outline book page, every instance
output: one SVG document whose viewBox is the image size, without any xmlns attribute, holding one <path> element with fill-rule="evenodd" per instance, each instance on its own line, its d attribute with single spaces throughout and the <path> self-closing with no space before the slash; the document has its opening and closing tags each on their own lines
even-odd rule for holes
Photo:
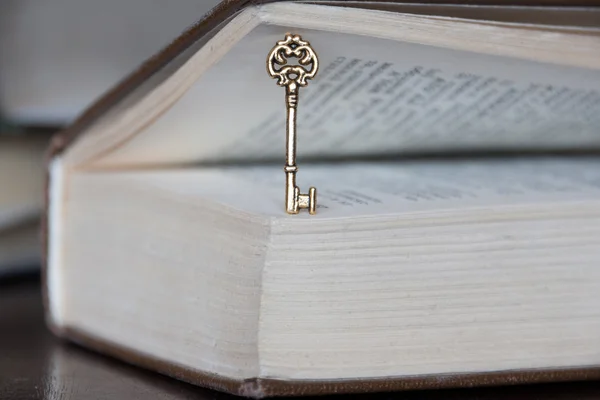
<svg viewBox="0 0 600 400">
<path fill-rule="evenodd" d="M 305 212 L 291 218 L 323 218 L 404 213 L 469 208 L 513 206 L 529 204 L 539 206 L 568 202 L 600 201 L 600 160 L 591 158 L 564 159 L 544 158 L 530 159 L 507 158 L 501 159 L 416 161 L 314 164 L 303 165 L 297 177 L 301 192 L 307 192 L 309 184 L 318 188 L 318 211 L 316 216 L 310 216 Z M 284 209 L 284 173 L 276 165 L 258 166 L 129 173 L 130 179 L 188 196 L 203 198 L 225 204 L 240 210 L 275 216 L 286 216 Z"/>
<path fill-rule="evenodd" d="M 301 154 L 312 157 L 363 154 L 394 154 L 408 152 L 440 152 L 456 150 L 546 148 L 580 148 L 591 144 L 600 145 L 600 73 L 493 57 L 405 44 L 396 54 L 385 54 L 385 43 L 364 43 L 374 40 L 361 38 L 338 48 L 337 57 L 324 66 L 317 84 L 302 90 L 298 128 Z M 263 152 L 265 156 L 276 157 L 281 153 L 281 147 L 277 147 L 285 133 L 285 115 L 279 107 L 252 126 L 240 139 L 224 149 L 223 158 L 241 158 L 249 151 Z M 315 34 L 317 42 L 322 34 Z"/>
<path fill-rule="evenodd" d="M 507 28 L 501 31 L 506 37 L 505 51 L 518 47 L 530 49 L 531 58 L 554 58 L 552 63 L 535 62 L 521 58 L 487 54 L 373 37 L 305 29 L 300 30 L 304 38 L 310 41 L 320 57 L 320 70 L 316 78 L 300 91 L 298 114 L 298 159 L 400 153 L 524 149 L 580 149 L 600 146 L 600 71 L 557 64 L 562 57 L 568 65 L 569 52 L 560 48 L 540 50 L 548 35 L 558 38 L 558 33 L 541 33 L 533 29 L 521 38 Z M 268 160 L 283 159 L 285 146 L 285 90 L 269 77 L 265 68 L 266 57 L 272 46 L 288 32 L 298 30 L 288 26 L 262 25 L 255 28 L 216 64 L 202 75 L 172 107 L 134 138 L 103 156 L 102 164 L 119 165 L 189 162 Z M 463 43 L 474 25 L 467 29 L 463 21 L 456 25 L 461 34 L 444 29 Z M 591 33 L 589 38 L 581 34 L 580 46 L 586 46 L 598 39 Z M 436 22 L 432 21 L 422 26 L 423 35 L 431 34 L 425 29 L 436 30 Z M 474 37 L 473 48 L 487 46 Z M 490 27 L 480 27 L 480 34 L 491 34 Z"/>
</svg>

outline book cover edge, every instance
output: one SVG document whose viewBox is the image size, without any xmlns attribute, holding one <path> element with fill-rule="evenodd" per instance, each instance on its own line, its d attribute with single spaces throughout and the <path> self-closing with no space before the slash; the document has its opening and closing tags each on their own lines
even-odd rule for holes
<svg viewBox="0 0 600 400">
<path fill-rule="evenodd" d="M 286 396 L 290 397 L 336 394 L 352 394 L 420 390 L 479 387 L 490 386 L 530 384 L 555 382 L 596 380 L 600 378 L 600 365 L 554 368 L 526 369 L 484 372 L 451 373 L 411 376 L 396 376 L 361 379 L 317 380 L 287 380 L 258 377 L 241 380 L 220 376 L 207 371 L 196 370 L 174 363 L 158 359 L 154 357 L 102 339 L 74 328 L 57 326 L 48 321 L 51 329 L 55 335 L 102 354 L 110 356 L 135 366 L 140 367 L 198 386 L 239 396 L 258 399 L 267 397 Z"/>
</svg>

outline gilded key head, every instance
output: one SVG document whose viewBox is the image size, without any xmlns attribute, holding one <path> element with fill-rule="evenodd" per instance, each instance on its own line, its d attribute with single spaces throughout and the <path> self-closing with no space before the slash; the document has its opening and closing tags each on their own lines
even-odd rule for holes
<svg viewBox="0 0 600 400">
<path fill-rule="evenodd" d="M 272 78 L 277 79 L 278 86 L 287 86 L 294 82 L 299 86 L 307 86 L 307 80 L 314 78 L 318 71 L 318 58 L 309 42 L 305 41 L 298 35 L 287 34 L 284 40 L 277 42 L 269 54 L 267 61 L 267 69 L 269 74 Z M 288 58 L 297 58 L 299 65 L 288 65 Z"/>
</svg>

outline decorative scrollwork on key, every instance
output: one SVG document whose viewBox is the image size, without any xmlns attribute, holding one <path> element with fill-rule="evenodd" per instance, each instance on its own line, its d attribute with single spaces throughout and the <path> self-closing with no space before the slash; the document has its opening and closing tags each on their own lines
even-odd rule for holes
<svg viewBox="0 0 600 400">
<path fill-rule="evenodd" d="M 269 54 L 267 61 L 267 69 L 270 76 L 277 80 L 277 85 L 286 87 L 286 105 L 287 113 L 286 136 L 286 164 L 284 170 L 286 177 L 286 193 L 285 200 L 287 214 L 298 214 L 300 209 L 308 209 L 310 214 L 316 214 L 316 188 L 311 187 L 308 194 L 301 194 L 299 189 L 296 185 L 296 175 L 298 168 L 296 164 L 296 114 L 298 102 L 299 88 L 307 85 L 307 81 L 315 77 L 318 71 L 318 57 L 308 42 L 303 40 L 300 36 L 288 34 L 284 40 L 277 42 Z M 299 65 L 288 65 L 288 58 L 297 58 Z"/>
<path fill-rule="evenodd" d="M 268 71 L 271 77 L 278 79 L 277 85 L 282 86 L 287 86 L 294 82 L 299 86 L 306 86 L 309 80 L 314 78 L 318 70 L 318 58 L 311 46 L 309 42 L 305 41 L 298 35 L 287 34 L 285 40 L 279 41 L 270 53 L 267 62 Z M 297 58 L 300 65 L 293 66 L 287 65 L 288 59 L 292 57 Z M 310 69 L 304 68 L 310 66 Z"/>
</svg>

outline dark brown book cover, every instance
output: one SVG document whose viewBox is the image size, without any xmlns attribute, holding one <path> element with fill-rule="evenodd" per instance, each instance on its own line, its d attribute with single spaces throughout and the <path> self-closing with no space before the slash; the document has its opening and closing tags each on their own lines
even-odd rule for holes
<svg viewBox="0 0 600 400">
<path fill-rule="evenodd" d="M 103 340 L 69 327 L 54 326 L 48 317 L 48 326 L 56 335 L 137 366 L 144 367 L 186 382 L 234 394 L 253 398 L 375 392 L 407 390 L 450 388 L 564 381 L 600 379 L 600 365 L 564 369 L 532 369 L 479 373 L 444 374 L 377 378 L 364 380 L 296 381 L 257 378 L 239 381 L 215 375 L 205 371 L 192 370 L 151 357 Z M 50 159 L 59 154 L 80 134 L 101 116 L 123 101 L 136 90 L 143 84 L 148 82 L 157 83 L 169 75 L 171 71 L 181 65 L 226 22 L 246 7 L 278 1 L 302 1 L 298 0 L 224 0 L 223 2 L 159 53 L 148 60 L 129 76 L 99 99 L 89 108 L 68 128 L 53 138 L 48 155 Z M 600 0 L 580 0 L 569 2 L 562 0 L 472 0 L 462 1 L 426 0 L 420 2 L 431 4 L 461 4 L 517 6 L 600 6 Z M 44 254 L 42 273 L 45 282 L 48 223 L 47 210 L 42 231 Z M 326 1 L 307 1 L 303 2 L 344 6 L 347 1 L 341 0 Z M 404 3 L 397 0 L 368 0 L 363 3 Z M 46 284 L 43 283 L 44 301 L 48 305 Z M 46 210 L 50 199 L 46 190 Z M 47 174 L 46 186 L 49 187 L 50 174 Z"/>
</svg>

